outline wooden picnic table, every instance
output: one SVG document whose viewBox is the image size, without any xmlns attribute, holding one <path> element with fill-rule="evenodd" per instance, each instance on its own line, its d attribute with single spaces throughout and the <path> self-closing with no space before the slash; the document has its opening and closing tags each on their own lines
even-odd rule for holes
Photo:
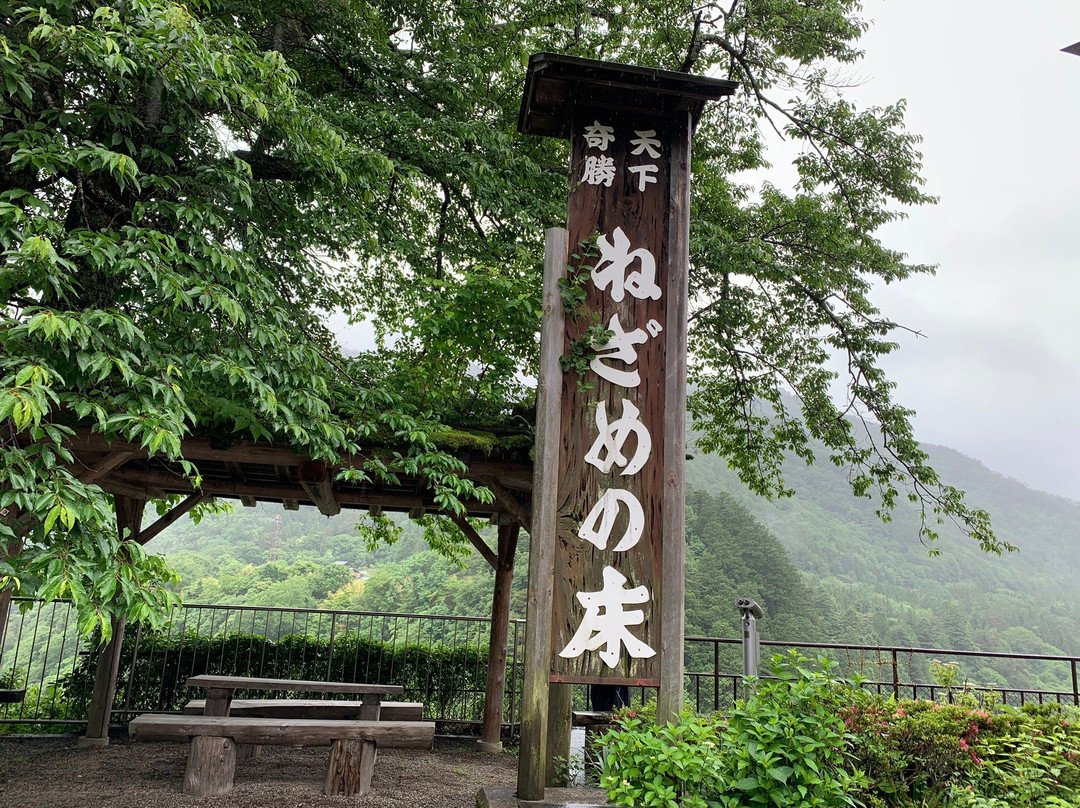
<svg viewBox="0 0 1080 808">
<path fill-rule="evenodd" d="M 356 694 L 361 696 L 362 704 L 358 718 L 362 720 L 379 721 L 381 703 L 383 696 L 404 694 L 404 687 L 397 685 L 264 678 L 252 677 L 198 675 L 187 678 L 186 685 L 190 688 L 205 688 L 207 692 L 203 714 L 207 716 L 228 716 L 234 692 L 238 690 Z"/>
</svg>

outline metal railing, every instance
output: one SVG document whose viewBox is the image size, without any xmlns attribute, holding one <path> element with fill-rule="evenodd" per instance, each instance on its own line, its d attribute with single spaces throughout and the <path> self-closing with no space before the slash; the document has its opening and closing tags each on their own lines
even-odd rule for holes
<svg viewBox="0 0 1080 808">
<path fill-rule="evenodd" d="M 191 695 L 183 684 L 188 676 L 204 673 L 352 681 L 375 681 L 405 686 L 404 700 L 423 702 L 426 719 L 461 727 L 478 726 L 482 719 L 490 618 L 236 606 L 187 605 L 161 632 L 130 626 L 124 640 L 113 717 L 122 723 L 137 713 L 178 711 Z M 842 674 L 879 693 L 900 698 L 950 698 L 965 689 L 1010 705 L 1052 701 L 1080 705 L 1077 677 L 1079 657 L 861 645 L 762 641 L 762 645 L 780 650 L 794 648 L 810 656 L 822 654 L 837 662 Z M 44 726 L 73 728 L 86 722 L 96 656 L 78 636 L 73 611 L 65 601 L 43 605 L 15 598 L 0 651 L 0 688 L 26 689 L 22 702 L 0 705 L 0 731 Z M 724 709 L 743 696 L 740 639 L 690 637 L 686 639 L 686 701 L 700 712 Z M 524 623 L 516 619 L 510 624 L 503 733 L 514 735 L 520 719 Z M 974 686 L 958 680 L 947 687 L 929 674 L 932 662 L 943 667 L 958 660 L 980 665 L 1015 664 L 1006 684 Z M 1053 686 L 1034 687 L 1034 673 Z M 634 689 L 635 700 L 648 698 L 647 689 Z M 575 702 L 587 703 L 583 687 Z"/>
<path fill-rule="evenodd" d="M 897 698 L 953 700 L 960 692 L 971 692 L 984 701 L 989 698 L 999 704 L 1022 706 L 1028 703 L 1055 702 L 1080 706 L 1080 688 L 1078 684 L 1079 656 L 1046 655 L 891 646 L 761 640 L 760 645 L 781 651 L 793 648 L 809 656 L 823 655 L 838 664 L 840 674 L 879 694 Z M 726 708 L 745 695 L 741 670 L 742 639 L 686 637 L 687 700 L 700 712 Z M 1010 683 L 975 683 L 961 676 L 963 660 L 991 661 L 1006 660 L 1023 663 L 1028 670 L 1015 672 Z M 1055 688 L 1024 686 L 1013 677 L 1031 677 L 1036 666 L 1044 677 L 1061 685 Z M 955 680 L 947 684 L 934 678 L 932 669 L 935 664 L 943 668 L 954 664 L 958 666 Z M 708 659 L 707 665 L 700 664 L 703 657 Z M 771 655 L 763 651 L 763 659 Z"/>
<path fill-rule="evenodd" d="M 404 686 L 403 700 L 423 702 L 425 719 L 448 725 L 479 726 L 483 716 L 490 618 L 357 612 L 335 610 L 203 605 L 186 605 L 161 631 L 129 626 L 123 644 L 112 720 L 122 722 L 142 712 L 176 712 L 192 695 L 183 684 L 189 676 L 207 673 L 315 680 L 371 681 Z M 13 607 L 0 653 L 0 687 L 26 688 L 26 695 L 21 703 L 0 704 L 0 725 L 85 725 L 97 653 L 87 652 L 77 636 L 72 608 L 65 602 L 54 602 L 25 612 Z M 504 729 L 512 733 L 518 726 L 524 634 L 522 620 L 511 621 L 508 643 Z M 237 697 L 252 695 L 238 690 Z"/>
</svg>

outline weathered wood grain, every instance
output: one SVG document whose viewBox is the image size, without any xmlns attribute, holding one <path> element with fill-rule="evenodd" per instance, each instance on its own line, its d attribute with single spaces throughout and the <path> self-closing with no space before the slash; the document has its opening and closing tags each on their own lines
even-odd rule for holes
<svg viewBox="0 0 1080 808">
<path fill-rule="evenodd" d="M 377 754 L 377 744 L 373 741 L 350 739 L 343 739 L 334 742 L 331 746 L 328 770 L 323 793 L 328 796 L 342 795 L 347 796 L 363 796 L 369 792 Z"/>
<path fill-rule="evenodd" d="M 558 519 L 559 437 L 559 420 L 562 374 L 559 358 L 563 349 L 563 308 L 558 281 L 564 277 L 568 252 L 567 230 L 553 228 L 546 231 L 540 359 L 538 379 L 534 479 L 526 612 L 526 642 L 521 706 L 522 728 L 519 758 L 517 797 L 522 800 L 541 800 L 545 790 L 548 696 L 552 627 L 552 585 L 555 537 Z"/>
<path fill-rule="evenodd" d="M 201 736 L 192 739 L 183 784 L 183 792 L 189 796 L 200 797 L 210 797 L 223 796 L 231 791 L 234 780 L 237 756 L 235 743 L 229 737 L 209 737 Z"/>
<path fill-rule="evenodd" d="M 403 686 L 365 683 L 333 682 L 323 681 L 205 675 L 198 675 L 187 678 L 186 687 L 219 688 L 227 688 L 233 690 L 312 692 L 399 695 L 404 692 Z"/>
<path fill-rule="evenodd" d="M 206 736 L 232 738 L 234 742 L 261 745 L 303 746 L 326 745 L 337 739 L 348 738 L 372 740 L 387 748 L 428 749 L 433 746 L 434 722 L 295 719 L 283 719 L 242 716 L 196 716 L 165 714 L 142 714 L 129 722 L 129 736 L 136 741 L 160 741 L 185 742 L 190 738 Z"/>
<path fill-rule="evenodd" d="M 664 537 L 662 506 L 665 413 L 666 409 L 665 361 L 668 299 L 674 293 L 668 284 L 669 166 L 672 133 L 667 120 L 643 115 L 630 116 L 603 109 L 579 107 L 573 111 L 571 137 L 571 188 L 568 217 L 571 251 L 581 256 L 570 260 L 571 271 L 589 272 L 599 257 L 583 255 L 583 245 L 595 242 L 597 235 L 610 236 L 618 226 L 629 236 L 631 249 L 646 248 L 656 260 L 656 282 L 664 292 L 659 300 L 639 300 L 628 293 L 616 303 L 609 292 L 586 281 L 585 313 L 567 318 L 564 353 L 597 321 L 606 327 L 615 314 L 625 332 L 643 328 L 655 319 L 665 330 L 637 347 L 637 362 L 630 366 L 613 360 L 613 368 L 638 371 L 642 382 L 636 387 L 615 386 L 590 370 L 582 376 L 574 372 L 564 374 L 561 405 L 562 436 L 560 460 L 559 528 L 557 533 L 552 648 L 552 679 L 557 681 L 658 684 L 660 679 L 662 546 Z M 557 655 L 570 642 L 585 613 L 575 594 L 601 591 L 603 567 L 612 566 L 627 578 L 626 589 L 645 584 L 651 593 L 649 602 L 631 607 L 645 611 L 645 622 L 630 631 L 658 654 L 650 659 L 633 659 L 623 651 L 616 669 L 609 668 L 594 651 L 569 660 Z M 610 421 L 622 417 L 623 399 L 635 404 L 652 441 L 652 455 L 641 471 L 624 477 L 618 465 L 605 475 L 583 459 L 598 434 L 595 421 L 597 404 L 604 402 Z M 643 506 L 646 527 L 638 545 L 623 553 L 611 551 L 628 522 L 624 511 L 619 515 L 607 550 L 578 538 L 578 529 L 603 492 L 613 487 L 631 492 Z M 616 176 L 610 188 L 581 182 L 586 157 L 600 153 L 585 146 L 584 127 L 596 121 L 614 128 L 615 139 L 603 154 L 614 158 Z M 661 143 L 661 158 L 631 155 L 631 140 L 642 130 L 654 130 Z M 626 166 L 655 162 L 657 182 L 638 191 L 637 179 Z M 635 437 L 623 447 L 628 457 L 635 448 Z"/>
<path fill-rule="evenodd" d="M 362 702 L 358 700 L 302 699 L 235 699 L 231 702 L 229 715 L 280 718 L 335 719 L 343 720 L 359 718 Z M 422 720 L 423 705 L 419 702 L 392 702 L 382 701 L 379 720 L 418 721 Z M 184 715 L 204 715 L 205 699 L 191 699 L 183 708 Z"/>
</svg>

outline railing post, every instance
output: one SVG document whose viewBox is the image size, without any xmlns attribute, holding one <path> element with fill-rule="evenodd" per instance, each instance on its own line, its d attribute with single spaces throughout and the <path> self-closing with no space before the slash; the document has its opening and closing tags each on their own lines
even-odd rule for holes
<svg viewBox="0 0 1080 808">
<path fill-rule="evenodd" d="M 336 636 L 336 620 L 337 614 L 336 612 L 331 615 L 331 621 L 329 641 L 329 653 L 327 662 L 326 681 L 331 681 L 331 671 L 334 655 L 334 647 Z"/>
<path fill-rule="evenodd" d="M 714 666 L 713 670 L 714 686 L 714 694 L 713 711 L 720 711 L 719 696 L 719 677 L 720 679 L 719 667 L 720 661 L 719 642 L 714 640 Z"/>
<path fill-rule="evenodd" d="M 898 662 L 897 649 L 894 647 L 891 651 L 891 658 L 892 674 L 894 699 L 899 700 L 899 683 Z"/>
<path fill-rule="evenodd" d="M 1080 690 L 1078 688 L 1077 661 L 1075 658 L 1071 660 L 1072 688 L 1073 692 L 1074 706 L 1080 706 Z"/>
</svg>

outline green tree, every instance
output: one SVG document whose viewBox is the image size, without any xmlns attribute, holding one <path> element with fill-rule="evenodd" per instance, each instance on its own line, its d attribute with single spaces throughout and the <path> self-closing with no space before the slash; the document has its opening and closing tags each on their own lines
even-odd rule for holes
<svg viewBox="0 0 1080 808">
<path fill-rule="evenodd" d="M 192 432 L 277 439 L 315 456 L 333 459 L 379 428 L 406 446 L 398 466 L 415 471 L 421 463 L 436 485 L 453 485 L 461 463 L 438 451 L 397 395 L 350 375 L 318 312 L 348 302 L 348 282 L 327 265 L 371 233 L 369 186 L 392 172 L 388 159 L 361 139 L 346 140 L 297 88 L 298 78 L 279 52 L 261 47 L 230 14 L 215 19 L 202 1 L 187 6 L 165 0 L 128 0 L 118 3 L 60 1 L 0 4 L 0 295 L 0 441 L 0 538 L 6 550 L 0 583 L 15 577 L 44 597 L 72 596 L 84 631 L 100 624 L 106 637 L 112 615 L 152 618 L 170 604 L 168 572 L 158 560 L 115 538 L 106 495 L 75 476 L 62 440 L 79 424 L 180 459 L 182 438 Z"/>
<path fill-rule="evenodd" d="M 727 7 L 636 0 L 614 7 L 534 0 L 509 3 L 198 0 L 126 0 L 111 7 L 98 0 L 0 0 L 0 291 L 1 506 L 7 510 L 0 540 L 27 547 L 0 575 L 37 576 L 42 595 L 73 594 L 88 627 L 119 611 L 143 618 L 158 609 L 166 570 L 121 542 L 106 543 L 108 499 L 70 473 L 61 439 L 77 423 L 179 458 L 182 437 L 192 432 L 278 439 L 330 460 L 380 431 L 407 446 L 399 463 L 452 493 L 470 490 L 452 475 L 461 466 L 432 443 L 441 425 L 516 420 L 529 412 L 532 392 L 522 379 L 536 360 L 541 230 L 564 219 L 566 144 L 515 134 L 521 78 L 528 54 L 543 50 L 729 76 L 743 89 L 703 118 L 695 144 L 690 338 L 693 412 L 704 448 L 723 453 L 755 491 L 788 494 L 779 471 L 784 453 L 812 459 L 811 438 L 822 442 L 831 461 L 851 468 L 854 493 L 878 497 L 883 515 L 905 494 L 923 504 L 923 534 L 932 538 L 938 518 L 956 519 L 986 550 L 1002 550 L 985 515 L 940 481 L 913 437 L 909 412 L 895 403 L 878 359 L 894 349 L 891 323 L 866 298 L 871 285 L 931 271 L 881 244 L 875 232 L 909 205 L 932 201 L 921 189 L 918 138 L 904 130 L 902 104 L 858 111 L 833 85 L 830 69 L 857 62 L 864 22 L 856 0 L 735 0 Z M 345 361 L 319 315 L 334 306 L 371 321 L 386 340 L 379 352 Z M 746 182 L 747 173 L 767 166 L 767 139 L 774 130 L 801 146 L 793 189 Z M 845 360 L 847 400 L 833 403 L 828 359 L 836 352 Z M 794 411 L 781 398 L 786 389 L 797 396 Z"/>
</svg>

